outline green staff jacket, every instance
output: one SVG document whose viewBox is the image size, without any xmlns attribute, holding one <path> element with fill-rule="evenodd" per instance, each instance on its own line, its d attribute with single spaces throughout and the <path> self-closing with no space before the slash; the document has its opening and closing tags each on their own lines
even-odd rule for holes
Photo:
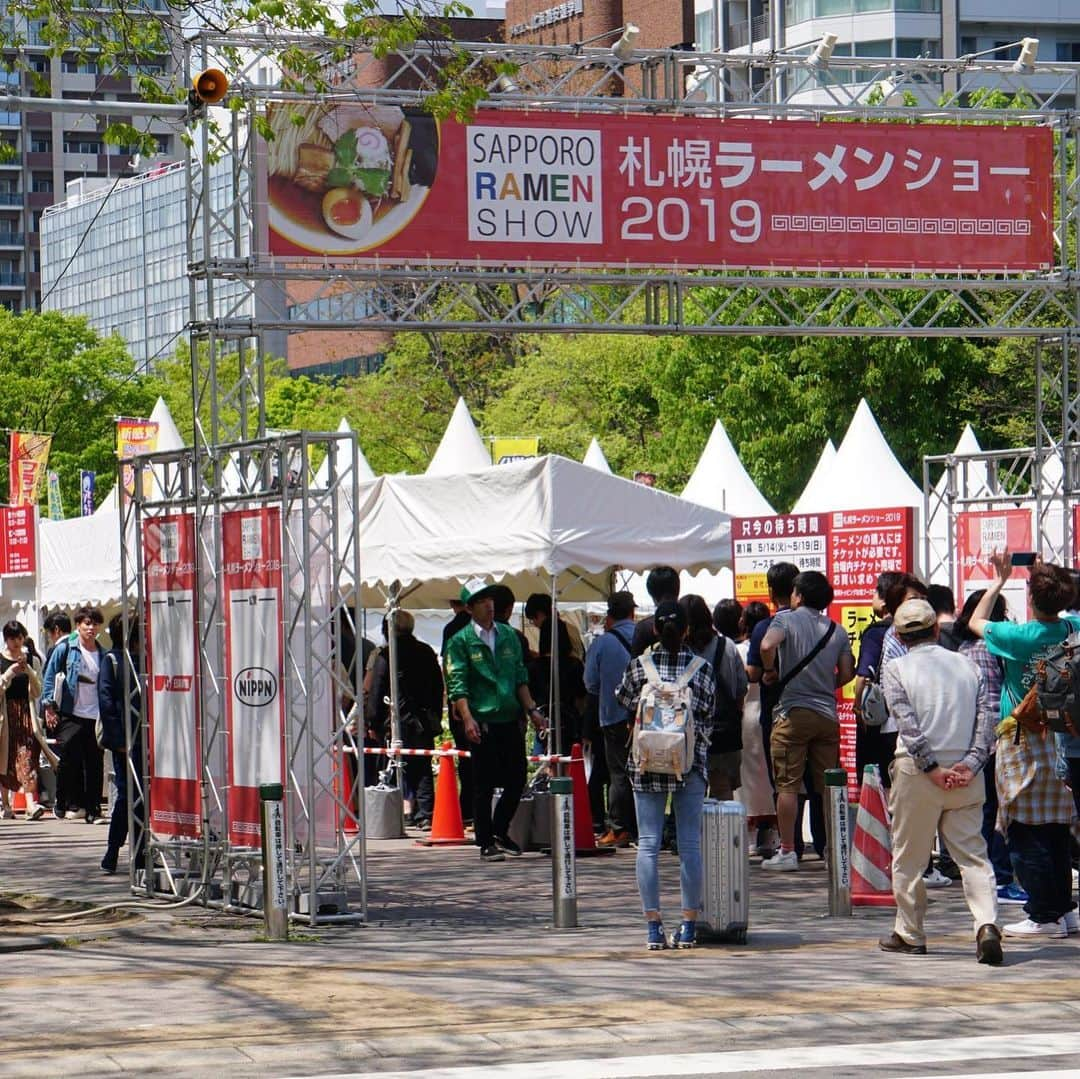
<svg viewBox="0 0 1080 1079">
<path fill-rule="evenodd" d="M 475 623 L 470 622 L 448 641 L 445 658 L 446 680 L 449 700 L 453 702 L 462 698 L 467 699 L 473 718 L 479 723 L 505 723 L 518 721 L 524 711 L 516 693 L 518 688 L 529 681 L 518 636 L 510 626 L 495 622 L 496 644 L 494 654 L 478 635 Z"/>
</svg>

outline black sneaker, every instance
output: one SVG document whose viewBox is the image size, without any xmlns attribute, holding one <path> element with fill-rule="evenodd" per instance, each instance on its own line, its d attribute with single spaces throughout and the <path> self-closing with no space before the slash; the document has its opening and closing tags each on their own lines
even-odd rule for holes
<svg viewBox="0 0 1080 1079">
<path fill-rule="evenodd" d="M 481 848 L 480 854 L 482 861 L 489 862 L 500 862 L 505 860 L 505 854 L 494 844 Z"/>
<path fill-rule="evenodd" d="M 515 842 L 507 836 L 496 836 L 494 840 L 495 844 L 499 850 L 512 857 L 520 857 L 522 853 L 521 847 Z"/>
</svg>

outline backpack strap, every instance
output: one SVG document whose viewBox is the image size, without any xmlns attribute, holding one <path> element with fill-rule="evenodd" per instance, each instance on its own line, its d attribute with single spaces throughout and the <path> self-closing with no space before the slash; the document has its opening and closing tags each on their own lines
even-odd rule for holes
<svg viewBox="0 0 1080 1079">
<path fill-rule="evenodd" d="M 654 686 L 662 685 L 662 680 L 656 667 L 654 659 L 650 653 L 643 653 L 640 658 L 642 668 L 648 682 Z"/>
<path fill-rule="evenodd" d="M 680 688 L 684 688 L 688 686 L 693 677 L 705 665 L 705 659 L 695 655 L 691 661 L 674 682 Z"/>
<path fill-rule="evenodd" d="M 778 692 L 780 695 L 788 684 L 809 665 L 812 660 L 824 649 L 833 635 L 837 627 L 835 622 L 830 621 L 828 628 L 813 648 L 787 673 L 780 678 L 776 684 Z"/>
<path fill-rule="evenodd" d="M 626 639 L 621 632 L 612 627 L 608 632 L 621 644 L 629 655 L 632 651 L 632 647 L 631 642 Z"/>
</svg>

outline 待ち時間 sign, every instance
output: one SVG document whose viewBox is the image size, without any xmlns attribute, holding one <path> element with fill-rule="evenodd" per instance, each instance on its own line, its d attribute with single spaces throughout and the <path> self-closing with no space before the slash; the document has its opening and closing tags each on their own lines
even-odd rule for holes
<svg viewBox="0 0 1080 1079">
<path fill-rule="evenodd" d="M 545 265 L 956 270 L 1042 270 L 1052 263 L 1052 136 L 1048 127 L 776 122 L 709 117 L 480 113 L 474 122 L 435 124 L 431 117 L 400 108 L 348 103 L 311 106 L 276 106 L 269 119 L 277 137 L 267 144 L 269 252 L 276 255 L 520 265 L 536 260 Z"/>
</svg>

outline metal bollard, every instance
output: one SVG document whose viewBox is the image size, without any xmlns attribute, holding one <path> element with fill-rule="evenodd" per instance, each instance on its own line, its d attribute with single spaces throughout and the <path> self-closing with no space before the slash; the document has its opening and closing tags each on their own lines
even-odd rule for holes
<svg viewBox="0 0 1080 1079">
<path fill-rule="evenodd" d="M 852 914 L 851 893 L 849 815 L 847 788 L 847 772 L 842 769 L 830 769 L 825 772 L 825 780 L 831 824 L 831 833 L 829 850 L 829 917 L 848 917 Z"/>
<path fill-rule="evenodd" d="M 288 941 L 287 879 L 285 859 L 285 844 L 283 802 L 283 788 L 281 784 L 265 784 L 260 786 L 262 849 L 263 894 L 262 898 L 267 938 L 272 941 Z"/>
<path fill-rule="evenodd" d="M 550 782 L 550 789 L 552 805 L 551 826 L 552 831 L 551 840 L 553 895 L 553 922 L 557 929 L 577 928 L 577 913 L 574 824 L 573 813 L 573 780 L 569 777 L 553 777 Z"/>
</svg>

